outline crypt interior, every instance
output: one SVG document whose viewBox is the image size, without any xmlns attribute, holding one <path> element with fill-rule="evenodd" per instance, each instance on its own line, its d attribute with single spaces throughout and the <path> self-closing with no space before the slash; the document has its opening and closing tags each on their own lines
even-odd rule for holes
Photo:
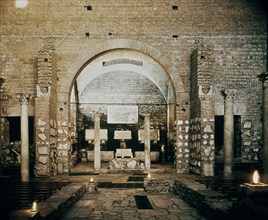
<svg viewBox="0 0 268 220">
<path fill-rule="evenodd" d="M 267 13 L 264 0 L 228 0 L 224 1 L 210 0 L 144 0 L 138 1 L 116 0 L 107 1 L 99 0 L 0 0 L 0 187 L 2 219 L 131 219 L 238 219 L 268 219 L 268 132 Z"/>
</svg>

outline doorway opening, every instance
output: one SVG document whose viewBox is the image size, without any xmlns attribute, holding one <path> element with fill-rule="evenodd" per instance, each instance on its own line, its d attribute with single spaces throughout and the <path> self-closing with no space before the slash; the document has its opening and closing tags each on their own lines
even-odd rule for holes
<svg viewBox="0 0 268 220">
<path fill-rule="evenodd" d="M 224 117 L 225 116 L 221 115 L 219 116 L 215 116 L 215 166 L 216 172 L 223 169 L 223 163 L 224 157 L 223 153 L 224 143 Z M 239 115 L 234 115 L 234 137 L 233 144 L 234 142 L 233 151 L 234 163 L 242 158 L 241 157 L 241 146 L 242 142 L 241 133 L 241 116 Z"/>
<path fill-rule="evenodd" d="M 9 175 L 19 175 L 20 173 L 20 158 L 21 144 L 20 146 L 21 138 L 21 126 L 20 117 L 19 117 L 13 116 L 15 117 L 5 117 L 6 123 L 7 123 L 6 130 L 7 137 L 6 142 L 3 149 L 3 172 L 5 172 Z M 34 134 L 34 117 L 29 116 L 31 117 L 28 117 L 29 139 L 29 160 L 30 176 L 34 176 L 33 172 L 34 168 L 35 158 Z"/>
<path fill-rule="evenodd" d="M 223 160 L 223 156 L 224 136 L 224 116 L 215 116 L 215 155 L 222 158 Z M 234 115 L 234 140 L 233 154 L 234 158 L 240 158 L 241 156 L 241 116 L 239 115 Z"/>
</svg>

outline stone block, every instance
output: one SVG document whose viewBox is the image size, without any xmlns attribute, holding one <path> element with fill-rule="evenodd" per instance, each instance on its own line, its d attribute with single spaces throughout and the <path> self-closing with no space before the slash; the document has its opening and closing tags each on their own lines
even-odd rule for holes
<svg viewBox="0 0 268 220">
<path fill-rule="evenodd" d="M 38 153 L 41 154 L 48 154 L 48 147 L 38 147 Z"/>
<path fill-rule="evenodd" d="M 213 132 L 211 128 L 211 126 L 207 125 L 206 125 L 204 129 L 204 132 L 214 133 Z"/>
<path fill-rule="evenodd" d="M 48 138 L 47 137 L 45 134 L 41 133 L 42 134 L 38 134 L 38 137 L 43 141 L 44 141 Z"/>
<path fill-rule="evenodd" d="M 47 164 L 48 160 L 48 156 L 40 156 L 38 160 L 40 163 L 44 165 Z"/>
<path fill-rule="evenodd" d="M 252 124 L 251 122 L 245 122 L 244 124 L 244 128 L 251 128 Z"/>
<path fill-rule="evenodd" d="M 48 124 L 46 122 L 40 119 L 38 119 L 38 126 L 42 126 Z"/>
</svg>

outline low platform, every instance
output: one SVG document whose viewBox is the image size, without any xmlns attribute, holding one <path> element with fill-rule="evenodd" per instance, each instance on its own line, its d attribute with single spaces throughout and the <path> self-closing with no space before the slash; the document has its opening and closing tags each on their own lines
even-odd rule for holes
<svg viewBox="0 0 268 220">
<path fill-rule="evenodd" d="M 94 162 L 88 161 L 86 162 L 80 162 L 70 169 L 70 175 L 95 175 L 109 173 L 127 173 L 135 171 L 139 171 L 141 169 L 110 169 L 110 163 L 106 161 L 102 161 L 101 164 L 101 168 L 99 171 L 95 171 L 94 168 Z M 175 167 L 173 164 L 169 163 L 151 163 L 151 168 L 150 172 L 155 173 L 176 173 Z"/>
</svg>

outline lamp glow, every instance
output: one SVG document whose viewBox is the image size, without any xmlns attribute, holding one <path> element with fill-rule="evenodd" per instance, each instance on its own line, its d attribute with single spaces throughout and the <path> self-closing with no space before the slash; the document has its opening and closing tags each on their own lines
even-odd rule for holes
<svg viewBox="0 0 268 220">
<path fill-rule="evenodd" d="M 90 183 L 93 183 L 94 181 L 92 177 L 90 179 Z"/>
<path fill-rule="evenodd" d="M 33 212 L 37 212 L 38 211 L 37 208 L 37 202 L 33 202 L 31 211 Z"/>
<path fill-rule="evenodd" d="M 16 0 L 15 2 L 15 6 L 18 8 L 25 8 L 28 4 L 28 0 Z"/>
<path fill-rule="evenodd" d="M 256 169 L 253 174 L 253 182 L 254 184 L 258 184 L 259 182 L 259 177 L 260 179 L 258 171 Z"/>
<path fill-rule="evenodd" d="M 149 180 L 151 178 L 151 174 L 149 172 L 147 177 L 148 177 Z"/>
</svg>

